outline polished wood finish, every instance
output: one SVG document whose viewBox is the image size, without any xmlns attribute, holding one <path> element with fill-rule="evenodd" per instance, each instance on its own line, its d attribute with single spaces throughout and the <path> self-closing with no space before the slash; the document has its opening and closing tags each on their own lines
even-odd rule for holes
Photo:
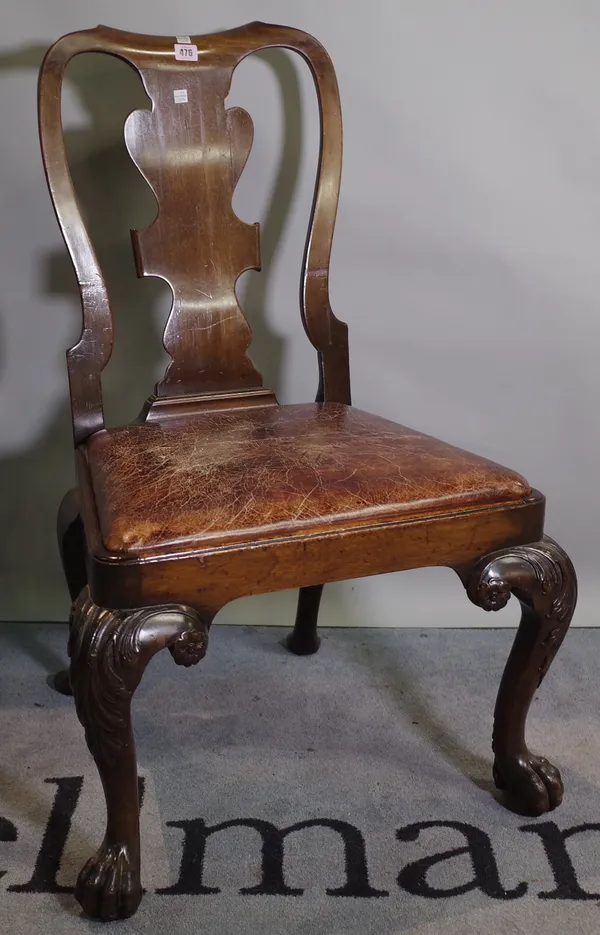
<svg viewBox="0 0 600 935">
<path fill-rule="evenodd" d="M 129 706 L 150 656 L 167 645 L 179 663 L 192 664 L 203 656 L 212 619 L 226 603 L 240 596 L 300 587 L 297 619 L 287 645 L 298 655 L 318 650 L 317 617 L 324 582 L 438 564 L 456 569 L 475 604 L 494 610 L 513 592 L 523 604 L 523 618 L 498 696 L 494 738 L 496 782 L 535 814 L 557 805 L 563 792 L 558 771 L 526 749 L 523 729 L 532 694 L 569 626 L 577 595 L 572 564 L 555 543 L 543 538 L 545 499 L 519 474 L 433 438 L 351 407 L 346 325 L 334 316 L 328 299 L 329 262 L 340 181 L 342 142 L 340 103 L 334 70 L 324 48 L 308 34 L 285 27 L 254 23 L 222 33 L 192 37 L 199 61 L 175 61 L 175 38 L 136 35 L 102 27 L 65 36 L 50 49 L 41 68 L 39 91 L 40 137 L 50 192 L 80 286 L 83 316 L 82 337 L 67 354 L 79 488 L 64 500 L 59 521 L 59 542 L 73 603 L 71 623 L 71 680 L 79 716 L 103 780 L 108 816 L 106 840 L 79 876 L 76 893 L 86 913 L 106 920 L 134 913 L 141 898 L 136 765 Z M 252 121 L 242 109 L 225 107 L 234 68 L 249 53 L 278 45 L 300 53 L 311 69 L 319 102 L 322 141 L 301 282 L 300 311 L 308 337 L 317 351 L 319 378 L 315 404 L 280 406 L 247 356 L 251 335 L 235 294 L 235 281 L 244 270 L 261 266 L 259 229 L 236 218 L 230 202 L 252 145 Z M 124 128 L 129 153 L 157 197 L 158 215 L 149 229 L 132 233 L 139 276 L 160 276 L 170 284 L 174 300 L 163 339 L 172 361 L 135 424 L 115 429 L 105 428 L 100 377 L 112 351 L 113 325 L 107 289 L 73 191 L 62 138 L 60 100 L 64 69 L 73 56 L 88 51 L 117 55 L 139 72 L 153 109 L 131 113 Z"/>
<path fill-rule="evenodd" d="M 107 809 L 107 829 L 101 847 L 82 869 L 77 882 L 76 896 L 88 915 L 105 919 L 115 919 L 132 915 L 141 901 L 139 811 L 137 766 L 130 710 L 131 699 L 151 658 L 161 649 L 168 647 L 177 665 L 191 666 L 205 656 L 208 639 L 208 625 L 192 609 L 182 606 L 152 607 L 129 614 L 100 608 L 91 601 L 87 586 L 73 605 L 69 650 L 71 661 L 70 673 L 78 715 L 85 729 L 88 745 L 97 765 L 106 795 Z"/>
<path fill-rule="evenodd" d="M 75 601 L 87 583 L 85 535 L 81 518 L 81 510 L 79 494 L 77 489 L 71 489 L 64 497 L 59 508 L 57 520 L 57 537 L 60 555 L 71 600 Z"/>
<path fill-rule="evenodd" d="M 174 301 L 163 341 L 173 360 L 155 395 L 177 399 L 195 393 L 220 392 L 225 394 L 261 386 L 262 379 L 246 356 L 251 334 L 234 295 L 235 281 L 244 270 L 260 267 L 258 227 L 246 225 L 232 212 L 232 195 L 252 145 L 252 120 L 241 108 L 224 109 L 234 67 L 251 52 L 271 47 L 287 47 L 302 55 L 312 71 L 319 99 L 322 138 L 317 180 L 302 275 L 301 312 L 307 335 L 318 352 L 321 399 L 350 403 L 347 327 L 334 316 L 329 303 L 328 270 L 340 183 L 342 148 L 341 110 L 335 73 L 327 53 L 317 41 L 299 30 L 256 23 L 221 33 L 191 38 L 200 50 L 198 63 L 174 61 L 174 38 L 126 34 L 103 26 L 63 37 L 48 52 L 40 71 L 39 118 L 44 165 L 58 218 L 80 285 L 83 313 L 81 340 L 67 353 L 76 444 L 104 426 L 100 377 L 113 349 L 113 321 L 106 284 L 79 209 L 69 171 L 61 128 L 61 88 L 66 65 L 77 54 L 100 51 L 122 58 L 139 72 L 154 109 L 130 114 L 125 127 L 126 142 L 133 159 L 152 188 L 159 206 L 158 218 L 148 230 L 132 234 L 139 275 L 159 275 L 172 286 Z M 174 91 L 185 90 L 189 103 L 175 104 Z"/>
<path fill-rule="evenodd" d="M 535 693 L 541 684 L 568 630 L 577 600 L 577 582 L 574 568 L 568 556 L 555 541 L 546 536 L 541 542 L 496 552 L 481 559 L 464 578 L 469 599 L 489 612 L 504 608 L 512 593 L 520 601 L 522 612 L 521 623 L 503 675 L 496 703 L 493 740 L 493 749 L 495 753 L 494 778 L 499 789 L 506 790 L 531 814 L 541 814 L 559 805 L 563 796 L 563 787 L 559 771 L 543 757 L 533 755 L 528 749 L 525 738 L 525 727 L 528 710 Z"/>
</svg>

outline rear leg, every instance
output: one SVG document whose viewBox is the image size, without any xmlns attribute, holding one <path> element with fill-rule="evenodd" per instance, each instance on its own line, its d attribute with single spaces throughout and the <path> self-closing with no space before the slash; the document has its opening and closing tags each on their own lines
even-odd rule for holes
<svg viewBox="0 0 600 935">
<path fill-rule="evenodd" d="M 317 630 L 318 613 L 323 589 L 323 585 L 300 587 L 296 619 L 293 631 L 288 637 L 286 643 L 288 649 L 296 655 L 310 655 L 316 653 L 320 645 L 320 640 Z"/>
<path fill-rule="evenodd" d="M 87 573 L 85 561 L 85 537 L 80 512 L 79 496 L 77 489 L 71 489 L 65 496 L 60 505 L 57 520 L 57 537 L 59 550 L 66 580 L 72 603 L 77 598 L 87 583 Z M 54 677 L 54 686 L 61 694 L 72 695 L 68 670 L 58 671 Z"/>
</svg>

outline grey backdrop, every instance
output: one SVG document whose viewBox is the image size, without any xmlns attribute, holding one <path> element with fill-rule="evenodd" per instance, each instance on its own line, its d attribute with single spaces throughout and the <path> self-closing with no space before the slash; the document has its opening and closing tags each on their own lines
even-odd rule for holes
<svg viewBox="0 0 600 935">
<path fill-rule="evenodd" d="M 373 0 L 368 5 L 339 0 L 221 0 L 200 5 L 189 0 L 4 0 L 0 41 L 0 619 L 65 619 L 69 607 L 54 541 L 55 508 L 73 478 L 64 350 L 78 336 L 79 310 L 74 281 L 45 189 L 37 139 L 35 97 L 37 69 L 46 46 L 64 32 L 101 23 L 142 32 L 186 34 L 236 26 L 251 19 L 289 23 L 314 33 L 331 52 L 339 76 L 345 129 L 345 162 L 332 272 L 332 303 L 337 315 L 349 323 L 354 403 L 517 468 L 548 496 L 548 530 L 570 551 L 579 573 L 582 593 L 576 623 L 595 626 L 600 508 L 594 490 L 599 476 L 600 436 L 595 417 L 600 391 L 597 352 L 600 345 L 600 5 L 582 0 L 512 0 L 486 5 L 474 0 Z M 317 116 L 310 76 L 284 52 L 248 59 L 237 72 L 230 100 L 249 109 L 255 121 L 256 142 L 233 203 L 245 221 L 261 220 L 266 273 L 247 273 L 241 285 L 242 303 L 256 332 L 251 354 L 284 401 L 310 400 L 316 387 L 315 357 L 302 332 L 297 309 L 297 282 L 316 157 Z M 73 64 L 63 106 L 74 173 L 107 272 L 116 310 L 117 349 L 105 375 L 106 404 L 111 424 L 134 416 L 165 361 L 158 336 L 170 303 L 163 283 L 135 279 L 128 228 L 146 226 L 154 215 L 153 199 L 127 158 L 121 139 L 123 117 L 146 102 L 134 74 L 114 59 L 91 57 Z M 469 604 L 453 572 L 430 569 L 330 586 L 322 622 L 379 626 L 515 624 L 514 606 L 491 619 Z M 293 617 L 293 594 L 282 594 L 235 602 L 220 615 L 223 622 L 285 623 Z"/>
</svg>

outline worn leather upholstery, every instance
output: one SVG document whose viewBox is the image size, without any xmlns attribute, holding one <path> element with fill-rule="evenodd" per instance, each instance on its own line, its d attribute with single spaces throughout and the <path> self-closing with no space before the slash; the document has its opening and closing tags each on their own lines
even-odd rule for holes
<svg viewBox="0 0 600 935">
<path fill-rule="evenodd" d="M 310 404 L 208 412 L 191 417 L 138 424 L 96 433 L 86 443 L 87 465 L 103 544 L 109 552 L 135 554 L 158 547 L 193 548 L 213 547 L 219 543 L 297 535 L 327 528 L 383 523 L 416 515 L 436 514 L 522 500 L 532 492 L 526 480 L 517 473 L 431 437 L 342 404 Z"/>
</svg>

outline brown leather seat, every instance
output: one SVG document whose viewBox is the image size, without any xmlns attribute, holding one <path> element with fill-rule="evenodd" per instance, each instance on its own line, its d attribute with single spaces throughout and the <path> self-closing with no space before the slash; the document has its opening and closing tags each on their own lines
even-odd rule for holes
<svg viewBox="0 0 600 935">
<path fill-rule="evenodd" d="M 415 515 L 436 514 L 522 500 L 532 493 L 527 481 L 517 473 L 431 437 L 345 405 L 333 403 L 266 407 L 205 413 L 191 418 L 139 424 L 97 432 L 86 443 L 89 474 L 103 546 L 110 552 L 133 554 L 167 545 L 187 549 L 201 549 L 218 541 L 240 541 L 303 534 L 326 527 L 366 525 Z"/>
</svg>

